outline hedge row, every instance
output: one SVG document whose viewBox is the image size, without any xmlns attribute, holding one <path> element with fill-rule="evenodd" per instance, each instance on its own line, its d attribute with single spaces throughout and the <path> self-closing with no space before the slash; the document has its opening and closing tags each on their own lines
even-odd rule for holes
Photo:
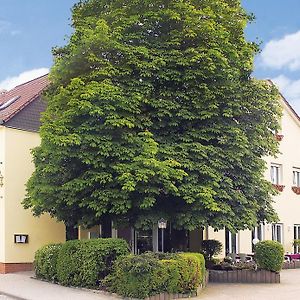
<svg viewBox="0 0 300 300">
<path fill-rule="evenodd" d="M 191 253 L 173 254 L 160 257 L 152 253 L 146 253 L 141 255 L 130 255 L 117 259 L 114 265 L 113 272 L 104 279 L 103 284 L 112 292 L 114 292 L 124 297 L 140 298 L 141 299 L 164 292 L 173 293 L 182 293 L 187 294 L 196 291 L 200 284 L 204 282 L 205 278 L 205 263 L 203 255 L 198 253 Z"/>
<path fill-rule="evenodd" d="M 104 279 L 111 271 L 113 262 L 120 256 L 128 254 L 129 250 L 128 245 L 125 240 L 108 238 L 109 239 L 76 240 L 67 242 L 63 244 L 54 244 L 43 247 L 36 252 L 35 257 L 35 271 L 38 278 L 44 279 L 49 281 L 58 282 L 63 285 L 70 286 L 93 287 L 98 287 L 100 280 Z"/>
</svg>

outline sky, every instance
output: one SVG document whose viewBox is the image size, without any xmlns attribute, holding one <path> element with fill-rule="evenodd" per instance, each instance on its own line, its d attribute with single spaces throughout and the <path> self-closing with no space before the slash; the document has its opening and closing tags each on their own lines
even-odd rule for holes
<svg viewBox="0 0 300 300">
<path fill-rule="evenodd" d="M 51 48 L 55 46 L 61 46 L 65 44 L 72 31 L 70 24 L 71 8 L 78 0 L 0 0 L 0 89 L 10 89 L 17 85 L 47 73 L 52 64 Z M 260 43 L 261 53 L 255 58 L 255 68 L 253 76 L 262 79 L 271 79 L 277 84 L 281 92 L 300 115 L 300 19 L 299 15 L 300 5 L 300 0 L 242 0 L 242 4 L 246 11 L 253 13 L 257 19 L 246 27 L 246 36 L 249 41 L 255 41 Z"/>
</svg>

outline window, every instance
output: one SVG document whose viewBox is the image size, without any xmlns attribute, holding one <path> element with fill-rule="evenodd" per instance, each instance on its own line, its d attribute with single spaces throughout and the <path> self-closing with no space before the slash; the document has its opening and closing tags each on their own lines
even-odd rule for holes
<svg viewBox="0 0 300 300">
<path fill-rule="evenodd" d="M 294 239 L 300 239 L 300 225 L 295 224 L 294 227 Z M 294 253 L 299 253 L 300 251 L 300 246 L 294 246 Z"/>
<path fill-rule="evenodd" d="M 272 224 L 272 240 L 277 241 L 280 243 L 283 243 L 283 224 L 278 224 L 279 223 L 275 224 Z"/>
<path fill-rule="evenodd" d="M 293 172 L 293 186 L 300 187 L 300 169 L 294 169 Z"/>
<path fill-rule="evenodd" d="M 254 245 L 252 241 L 255 240 L 253 239 L 258 239 L 260 241 L 264 240 L 264 224 L 259 224 L 258 226 L 253 229 L 255 230 L 252 230 L 252 240 L 251 239 L 252 245 L 252 252 L 254 252 Z"/>
<path fill-rule="evenodd" d="M 230 253 L 238 253 L 238 234 L 230 232 L 230 231 L 226 229 L 225 232 L 225 245 L 226 255 Z"/>
<path fill-rule="evenodd" d="M 280 174 L 281 166 L 279 165 L 272 164 L 271 167 L 271 183 L 274 184 L 278 185 L 280 183 L 281 177 L 280 179 Z"/>
</svg>

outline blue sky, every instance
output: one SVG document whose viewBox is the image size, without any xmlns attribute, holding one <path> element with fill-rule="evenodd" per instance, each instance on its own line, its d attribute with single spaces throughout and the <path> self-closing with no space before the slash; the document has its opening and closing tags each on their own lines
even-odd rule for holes
<svg viewBox="0 0 300 300">
<path fill-rule="evenodd" d="M 78 0 L 0 0 L 0 88 L 8 89 L 20 83 L 44 74 L 51 66 L 52 62 L 51 47 L 65 44 L 65 39 L 71 32 L 70 22 L 71 8 Z M 300 19 L 299 15 L 300 5 L 300 0 L 242 0 L 242 4 L 248 12 L 253 12 L 256 16 L 256 21 L 247 27 L 246 32 L 248 40 L 261 41 L 261 53 L 256 57 L 254 76 L 260 78 L 270 78 L 279 86 L 281 91 L 300 114 Z"/>
</svg>

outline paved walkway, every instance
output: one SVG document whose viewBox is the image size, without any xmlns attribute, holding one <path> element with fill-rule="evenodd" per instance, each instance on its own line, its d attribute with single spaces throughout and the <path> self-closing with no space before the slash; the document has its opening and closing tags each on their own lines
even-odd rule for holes
<svg viewBox="0 0 300 300">
<path fill-rule="evenodd" d="M 0 275 L 0 300 L 75 300 L 114 300 L 121 299 L 102 294 L 94 293 L 89 291 L 85 291 L 74 288 L 69 288 L 36 280 L 31 278 L 33 274 L 30 272 Z M 296 300 L 300 299 L 300 269 L 294 270 L 283 270 L 281 273 L 281 284 L 210 284 L 199 297 L 193 299 L 210 300 Z"/>
<path fill-rule="evenodd" d="M 270 300 L 296 300 L 300 299 L 300 269 L 293 269 L 289 270 L 281 270 L 281 284 L 216 284 L 210 283 L 208 286 L 198 298 L 202 300 Z"/>
<path fill-rule="evenodd" d="M 64 287 L 59 285 L 45 282 L 31 278 L 34 274 L 31 272 L 21 272 L 19 273 L 0 275 L 0 295 L 0 300 L 9 300 L 13 299 L 20 300 L 117 300 L 118 298 L 102 294 L 98 294 L 88 291 L 84 291 L 79 289 L 73 288 Z"/>
</svg>

